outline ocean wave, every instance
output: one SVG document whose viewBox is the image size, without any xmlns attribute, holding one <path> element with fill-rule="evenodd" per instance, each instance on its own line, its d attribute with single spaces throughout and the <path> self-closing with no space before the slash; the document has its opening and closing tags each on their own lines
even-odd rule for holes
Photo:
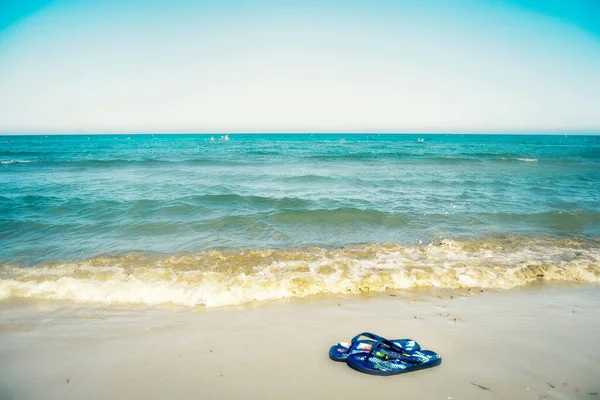
<svg viewBox="0 0 600 400">
<path fill-rule="evenodd" d="M 481 220 L 488 220 L 503 223 L 528 223 L 534 225 L 549 227 L 557 227 L 564 231 L 582 227 L 600 224 L 600 212 L 578 209 L 561 209 L 545 212 L 528 214 L 512 213 L 497 213 L 478 216 Z"/>
<path fill-rule="evenodd" d="M 173 160 L 151 159 L 139 159 L 127 160 L 110 159 L 106 160 L 82 160 L 66 161 L 59 163 L 62 165 L 85 167 L 109 167 L 133 165 L 146 166 L 166 165 L 170 164 L 183 163 L 210 164 L 216 160 L 206 159 L 185 160 L 177 161 Z"/>
<path fill-rule="evenodd" d="M 67 167 L 98 168 L 133 166 L 151 167 L 156 166 L 181 165 L 196 165 L 209 166 L 213 165 L 232 166 L 255 164 L 262 164 L 261 160 L 250 158 L 243 160 L 232 160 L 207 157 L 203 158 L 193 158 L 176 160 L 152 158 L 146 159 L 89 159 L 53 160 L 49 159 L 27 160 L 9 160 L 1 161 L 4 165 L 23 162 L 38 162 Z M 538 162 L 538 158 L 512 157 L 499 157 L 494 158 L 482 157 L 473 157 L 468 155 L 458 156 L 436 156 L 418 155 L 403 153 L 361 153 L 357 154 L 346 154 L 316 155 L 308 156 L 307 159 L 324 162 L 354 161 L 365 162 L 371 162 L 397 160 L 412 160 L 431 163 L 446 164 L 479 163 L 486 161 L 517 162 L 527 162 L 534 163 Z M 308 175 L 299 177 L 307 180 L 326 179 L 326 176 L 314 175 Z"/>
<path fill-rule="evenodd" d="M 308 156 L 309 159 L 318 161 L 327 162 L 352 161 L 371 162 L 390 160 L 410 160 L 441 163 L 477 163 L 483 160 L 480 158 L 465 156 L 444 156 L 421 154 L 415 154 L 408 151 L 388 152 L 375 152 L 340 154 L 320 154 Z"/>
<path fill-rule="evenodd" d="M 7 207 L 33 207 L 44 212 L 56 213 L 62 210 L 71 216 L 82 215 L 94 216 L 106 212 L 114 212 L 121 216 L 125 213 L 138 217 L 154 217 L 162 215 L 189 215 L 188 213 L 200 212 L 217 207 L 229 208 L 233 207 L 249 209 L 265 210 L 278 209 L 289 210 L 310 207 L 313 201 L 294 197 L 270 197 L 229 193 L 223 194 L 192 195 L 170 199 L 135 199 L 128 201 L 100 200 L 81 197 L 65 198 L 49 195 L 31 194 L 18 197 L 12 197 L 0 196 L 0 206 Z"/>
<path fill-rule="evenodd" d="M 377 225 L 391 227 L 404 225 L 410 216 L 406 214 L 393 213 L 370 209 L 365 209 L 346 207 L 347 208 L 325 209 L 301 210 L 281 210 L 269 216 L 269 220 L 278 223 L 284 223 L 306 225 L 333 225 L 350 223 L 351 224 L 364 224 Z"/>
<path fill-rule="evenodd" d="M 334 250 L 321 248 L 238 250 L 217 250 L 161 256 L 136 254 L 95 258 L 78 262 L 50 264 L 32 268 L 19 268 L 6 265 L 0 268 L 0 300 L 19 298 L 72 301 L 77 303 L 158 305 L 165 304 L 214 307 L 285 298 L 304 297 L 319 294 L 354 294 L 421 287 L 510 289 L 538 280 L 600 283 L 600 241 L 596 240 L 510 237 L 506 238 L 457 241 L 444 240 L 424 245 L 375 244 L 348 247 Z"/>
<path fill-rule="evenodd" d="M 191 165 L 208 166 L 216 165 L 225 166 L 236 166 L 250 164 L 246 161 L 221 159 L 207 157 L 201 158 L 179 159 L 181 160 L 152 158 L 144 159 L 88 159 L 54 160 L 41 160 L 39 161 L 65 167 L 82 168 L 101 168 L 124 167 L 130 166 L 145 167 Z"/>
<path fill-rule="evenodd" d="M 505 161 L 511 161 L 528 162 L 537 163 L 538 161 L 538 159 L 534 158 L 520 158 L 522 157 L 509 158 L 503 157 L 498 160 Z"/>
<path fill-rule="evenodd" d="M 308 174 L 302 175 L 286 176 L 280 179 L 284 180 L 282 181 L 289 182 L 308 183 L 328 181 L 332 181 L 336 178 L 326 175 Z"/>
<path fill-rule="evenodd" d="M 517 158 L 518 161 L 529 162 L 538 162 L 538 159 L 532 158 Z"/>
<path fill-rule="evenodd" d="M 50 155 L 54 153 L 50 151 L 45 152 L 35 151 L 18 151 L 6 149 L 7 150 L 1 149 L 0 150 L 0 156 L 16 157 L 21 156 L 39 156 Z"/>
<path fill-rule="evenodd" d="M 448 164 L 475 163 L 479 163 L 487 161 L 496 162 L 538 162 L 538 158 L 515 156 L 505 156 L 501 157 L 496 153 L 467 153 L 451 155 L 417 154 L 406 152 L 397 152 L 391 153 L 374 152 L 370 153 L 329 154 L 314 155 L 309 158 L 319 161 L 331 162 L 340 161 L 367 161 L 390 160 L 412 160 L 422 162 L 426 162 Z"/>
<path fill-rule="evenodd" d="M 246 195 L 243 195 L 232 193 L 227 194 L 198 195 L 185 197 L 179 200 L 186 203 L 199 204 L 237 205 L 245 205 L 269 207 L 273 207 L 277 208 L 282 207 L 305 207 L 310 205 L 310 201 L 298 198 L 284 197 L 273 197 Z"/>
<path fill-rule="evenodd" d="M 4 160 L 0 162 L 2 165 L 6 165 L 22 163 L 28 163 L 35 162 L 32 160 Z"/>
</svg>

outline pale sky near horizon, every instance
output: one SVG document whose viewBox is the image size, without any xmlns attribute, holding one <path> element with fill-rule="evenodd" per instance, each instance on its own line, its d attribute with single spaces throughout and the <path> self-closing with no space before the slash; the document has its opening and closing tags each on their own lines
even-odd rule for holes
<svg viewBox="0 0 600 400">
<path fill-rule="evenodd" d="M 600 2 L 593 0 L 324 0 L 286 1 L 260 0 L 131 0 L 111 1 L 89 0 L 0 0 L 0 133 L 197 132 L 600 132 Z"/>
</svg>

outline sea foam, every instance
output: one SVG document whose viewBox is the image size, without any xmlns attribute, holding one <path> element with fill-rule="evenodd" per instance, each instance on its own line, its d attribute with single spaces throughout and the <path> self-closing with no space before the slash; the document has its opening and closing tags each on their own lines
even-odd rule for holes
<svg viewBox="0 0 600 400">
<path fill-rule="evenodd" d="M 423 287 L 448 288 L 478 288 L 509 289 L 539 280 L 600 283 L 600 242 L 563 239 L 530 239 L 514 238 L 457 241 L 445 240 L 423 245 L 371 244 L 332 250 L 317 248 L 243 250 L 230 251 L 218 250 L 162 256 L 134 254 L 115 257 L 100 257 L 79 262 L 45 265 L 33 268 L 18 268 L 6 265 L 0 269 L 0 299 L 25 298 L 44 300 L 66 300 L 78 303 L 155 305 L 168 304 L 211 307 L 320 294 L 354 294 Z"/>
<path fill-rule="evenodd" d="M 21 163 L 27 163 L 34 162 L 31 160 L 4 160 L 0 162 L 3 165 L 7 165 Z"/>
</svg>

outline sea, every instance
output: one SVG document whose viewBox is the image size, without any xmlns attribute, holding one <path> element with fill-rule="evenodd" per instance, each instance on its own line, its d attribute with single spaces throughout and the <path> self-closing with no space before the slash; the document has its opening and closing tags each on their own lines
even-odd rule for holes
<svg viewBox="0 0 600 400">
<path fill-rule="evenodd" d="M 0 142 L 0 303 L 22 299 L 93 304 L 216 306 L 317 295 L 375 293 L 415 288 L 480 289 L 509 289 L 539 281 L 600 282 L 600 136 L 563 135 L 357 134 L 200 134 L 82 135 L 2 136 Z"/>
</svg>

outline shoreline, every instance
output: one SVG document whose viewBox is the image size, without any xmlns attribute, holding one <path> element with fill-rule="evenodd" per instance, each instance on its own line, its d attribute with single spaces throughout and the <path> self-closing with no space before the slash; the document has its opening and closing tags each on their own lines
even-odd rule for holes
<svg viewBox="0 0 600 400">
<path fill-rule="evenodd" d="M 397 399 L 399 395 L 428 399 L 593 399 L 600 390 L 597 379 L 600 374 L 600 312 L 597 308 L 600 292 L 598 286 L 581 284 L 539 284 L 522 288 L 451 297 L 429 290 L 400 291 L 372 296 L 317 296 L 300 300 L 280 300 L 266 303 L 214 308 L 91 307 L 86 305 L 24 302 L 0 305 L 0 399 L 196 398 L 211 399 L 259 398 L 264 399 L 361 399 L 377 395 L 377 399 Z M 327 352 L 332 343 L 345 340 L 362 331 L 370 331 L 392 338 L 409 337 L 442 356 L 443 364 L 433 369 L 392 377 L 377 377 L 361 374 L 328 359 Z"/>
<path fill-rule="evenodd" d="M 358 294 L 425 287 L 470 290 L 508 289 L 539 281 L 559 281 L 600 283 L 600 245 L 597 239 L 553 238 L 524 238 L 513 236 L 506 238 L 457 240 L 445 239 L 427 245 L 378 243 L 349 246 L 337 250 L 316 247 L 276 249 L 205 250 L 201 252 L 170 255 L 155 255 L 131 254 L 120 256 L 92 258 L 70 263 L 48 264 L 32 268 L 0 266 L 0 301 L 21 298 L 91 304 L 137 304 L 151 306 L 166 304 L 215 307 L 286 298 L 302 298 L 320 294 Z"/>
</svg>

